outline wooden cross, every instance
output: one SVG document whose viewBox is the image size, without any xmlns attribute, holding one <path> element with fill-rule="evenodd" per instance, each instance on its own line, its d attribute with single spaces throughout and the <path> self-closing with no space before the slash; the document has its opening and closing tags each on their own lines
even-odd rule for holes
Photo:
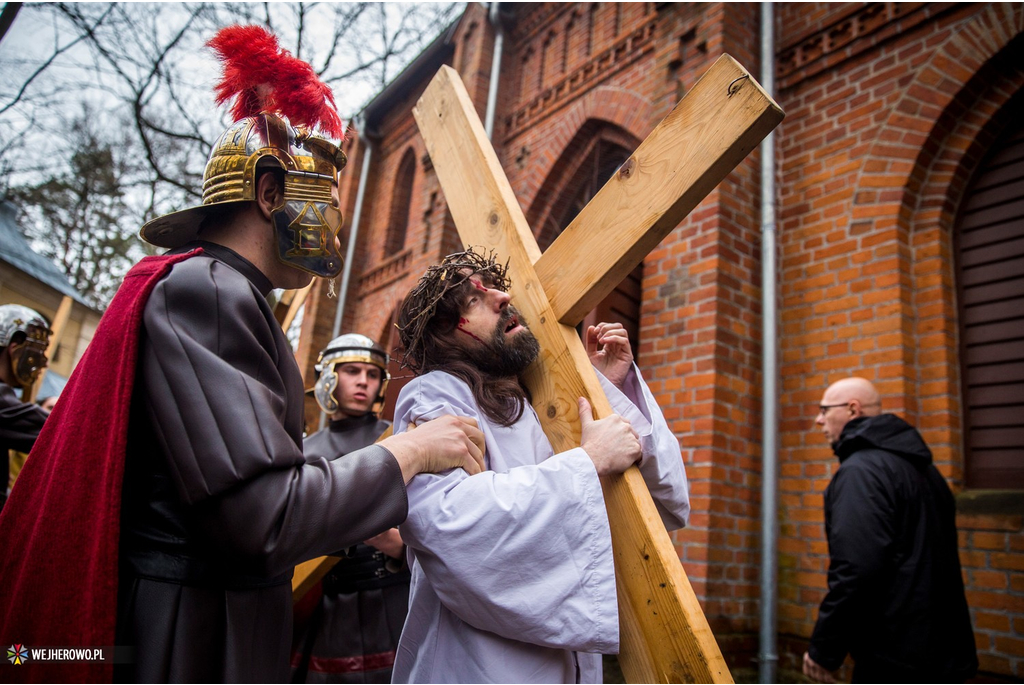
<svg viewBox="0 0 1024 685">
<path fill-rule="evenodd" d="M 547 250 L 542 255 L 457 73 L 443 66 L 413 110 L 464 244 L 491 247 L 511 260 L 512 295 L 541 344 L 542 355 L 526 378 L 546 433 L 557 452 L 580 444 L 575 397 L 588 396 L 597 418 L 612 413 L 574 328 L 781 120 L 784 113 L 737 62 L 725 54 L 711 68 Z M 731 676 L 637 468 L 603 482 L 611 527 L 618 584 L 621 643 L 619 660 L 630 682 L 731 682 Z M 326 556 L 296 567 L 292 594 L 298 600 L 337 560 Z"/>
<path fill-rule="evenodd" d="M 542 255 L 457 71 L 443 65 L 412 110 L 463 243 L 490 248 L 510 260 L 511 300 L 526 317 L 541 346 L 541 356 L 526 373 L 533 404 L 556 453 L 581 444 L 576 397 L 588 397 L 597 419 L 612 413 L 575 327 L 781 120 L 784 112 L 733 58 L 723 55 Z M 603 480 L 610 521 L 617 580 L 621 635 L 620 663 L 629 682 L 732 682 L 730 674 L 637 467 Z"/>
</svg>

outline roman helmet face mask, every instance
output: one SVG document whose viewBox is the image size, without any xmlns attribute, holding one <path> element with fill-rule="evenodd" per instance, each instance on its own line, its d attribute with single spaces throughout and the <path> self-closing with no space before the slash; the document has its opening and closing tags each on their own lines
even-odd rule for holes
<svg viewBox="0 0 1024 685">
<path fill-rule="evenodd" d="M 338 384 L 338 376 L 335 369 L 338 364 L 355 362 L 372 364 L 381 370 L 381 383 L 372 408 L 373 412 L 378 415 L 384 406 L 386 389 L 390 378 L 387 368 L 389 356 L 371 338 L 357 334 L 346 334 L 333 339 L 320 354 L 315 367 L 319 376 L 314 388 L 315 399 L 323 412 L 331 416 L 341 408 L 334 394 Z"/>
<path fill-rule="evenodd" d="M 225 65 L 225 76 L 217 87 L 218 105 L 237 98 L 232 111 L 237 120 L 215 142 L 204 173 L 202 205 L 157 218 L 142 227 L 141 237 L 159 247 L 176 248 L 199 238 L 202 222 L 215 206 L 255 200 L 258 177 L 266 168 L 277 167 L 283 171 L 283 200 L 271 215 L 280 261 L 319 277 L 333 278 L 342 271 L 343 261 L 336 242 L 343 218 L 332 195 L 339 171 L 346 165 L 346 154 L 332 141 L 314 133 L 314 126 L 335 137 L 343 137 L 331 90 L 318 79 L 309 65 L 279 48 L 275 37 L 259 26 L 223 28 L 209 43 Z"/>
<path fill-rule="evenodd" d="M 343 260 L 338 250 L 336 239 L 344 217 L 334 203 L 332 191 L 336 176 L 320 174 L 313 172 L 285 172 L 284 203 L 272 216 L 278 239 L 279 258 L 286 263 L 315 275 L 334 278 L 342 269 Z M 332 145 L 334 152 L 329 171 L 339 170 L 345 165 L 345 154 Z M 304 140 L 307 146 L 327 148 L 329 142 L 308 137 L 299 139 L 299 145 Z"/>
<path fill-rule="evenodd" d="M 44 318 L 32 309 L 18 305 L 0 305 L 0 347 L 9 347 L 17 333 L 23 333 L 25 337 L 11 353 L 11 366 L 15 381 L 22 388 L 31 386 L 48 363 L 46 352 L 52 332 Z"/>
</svg>

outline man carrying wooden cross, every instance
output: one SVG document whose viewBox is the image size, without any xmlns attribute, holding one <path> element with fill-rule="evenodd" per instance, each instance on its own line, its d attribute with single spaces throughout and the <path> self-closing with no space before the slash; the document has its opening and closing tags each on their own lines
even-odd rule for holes
<svg viewBox="0 0 1024 685">
<path fill-rule="evenodd" d="M 474 417 L 485 435 L 487 472 L 472 476 L 459 468 L 440 475 L 419 475 L 408 484 L 409 514 L 400 530 L 413 558 L 409 614 L 396 657 L 393 682 L 602 682 L 601 653 L 618 653 L 619 621 L 610 531 L 599 476 L 620 473 L 637 461 L 664 523 L 671 530 L 685 525 L 689 514 L 688 487 L 678 444 L 635 366 L 627 335 L 621 325 L 604 323 L 586 329 L 586 348 L 616 414 L 595 422 L 586 399 L 579 402 L 582 437 L 580 446 L 554 455 L 520 376 L 539 354 L 539 344 L 510 300 L 505 266 L 471 250 L 449 256 L 429 269 L 403 303 L 398 321 L 406 364 L 419 375 L 400 392 L 395 415 L 396 434 L 419 422 L 450 414 Z"/>
</svg>

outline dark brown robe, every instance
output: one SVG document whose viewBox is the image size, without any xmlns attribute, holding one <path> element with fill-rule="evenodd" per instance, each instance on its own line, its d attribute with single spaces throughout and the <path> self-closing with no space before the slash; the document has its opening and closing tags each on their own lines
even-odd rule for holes
<svg viewBox="0 0 1024 685">
<path fill-rule="evenodd" d="M 290 579 L 294 564 L 355 544 L 403 521 L 408 507 L 399 465 L 385 448 L 372 445 L 342 460 L 304 460 L 301 447 L 303 387 L 290 346 L 265 299 L 271 284 L 253 265 L 224 247 L 202 242 L 204 254 L 179 263 L 155 288 L 146 306 L 129 431 L 121 522 L 118 644 L 135 647 L 134 663 L 118 667 L 116 678 L 138 682 L 282 682 L 287 680 L 292 614 Z"/>
<path fill-rule="evenodd" d="M 292 654 L 293 682 L 322 683 L 390 683 L 395 653 L 408 609 L 410 573 L 404 558 L 394 559 L 367 545 L 360 543 L 339 552 L 341 559 L 326 576 L 296 607 L 296 624 Z M 348 459 L 352 453 L 374 442 L 391 424 L 368 414 L 361 417 L 349 417 L 329 422 L 329 426 L 306 439 L 303 444 L 306 459 Z"/>
</svg>

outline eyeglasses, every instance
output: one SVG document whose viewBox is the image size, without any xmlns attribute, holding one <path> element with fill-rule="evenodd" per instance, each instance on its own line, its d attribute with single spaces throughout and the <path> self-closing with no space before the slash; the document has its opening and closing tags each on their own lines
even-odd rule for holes
<svg viewBox="0 0 1024 685">
<path fill-rule="evenodd" d="M 819 415 L 825 415 L 829 409 L 837 407 L 846 406 L 850 403 L 848 401 L 843 403 L 827 405 L 819 405 Z"/>
</svg>

